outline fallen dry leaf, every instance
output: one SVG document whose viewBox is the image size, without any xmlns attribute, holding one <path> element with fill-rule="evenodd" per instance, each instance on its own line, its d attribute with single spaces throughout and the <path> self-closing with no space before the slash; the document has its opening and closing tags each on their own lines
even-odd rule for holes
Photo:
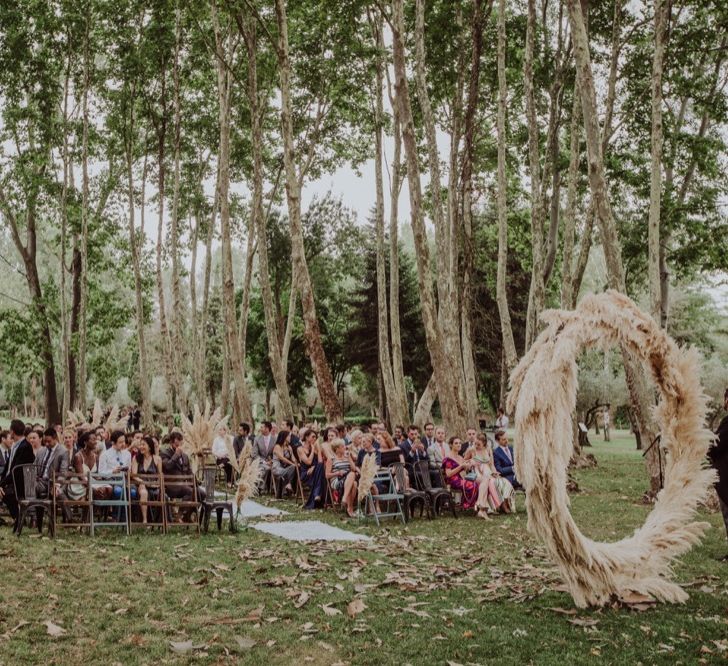
<svg viewBox="0 0 728 666">
<path fill-rule="evenodd" d="M 307 591 L 303 591 L 298 598 L 294 603 L 294 608 L 298 609 L 304 606 L 309 600 L 311 596 Z"/>
<path fill-rule="evenodd" d="M 569 623 L 575 626 L 587 627 L 591 627 L 595 626 L 599 623 L 599 619 L 589 618 L 574 618 L 568 620 Z"/>
<path fill-rule="evenodd" d="M 342 614 L 342 613 L 343 612 L 336 608 L 331 606 L 328 604 L 321 605 L 321 609 L 322 608 L 326 615 L 331 616 Z"/>
<path fill-rule="evenodd" d="M 47 634 L 54 638 L 62 636 L 67 633 L 65 629 L 49 620 L 43 622 L 47 629 Z"/>
<path fill-rule="evenodd" d="M 173 651 L 180 654 L 184 654 L 193 651 L 203 649 L 207 646 L 204 644 L 194 645 L 191 640 L 177 642 L 171 641 L 170 645 Z"/>
<path fill-rule="evenodd" d="M 572 616 L 577 614 L 577 609 L 568 609 L 556 607 L 550 607 L 546 609 L 560 614 Z"/>
<path fill-rule="evenodd" d="M 353 618 L 357 615 L 364 611 L 367 607 L 364 603 L 362 599 L 356 598 L 350 602 L 347 606 L 347 612 L 349 617 Z"/>
<path fill-rule="evenodd" d="M 244 650 L 250 649 L 255 646 L 257 642 L 253 639 L 237 636 L 236 637 L 236 641 L 238 645 L 242 649 L 246 649 Z"/>
</svg>

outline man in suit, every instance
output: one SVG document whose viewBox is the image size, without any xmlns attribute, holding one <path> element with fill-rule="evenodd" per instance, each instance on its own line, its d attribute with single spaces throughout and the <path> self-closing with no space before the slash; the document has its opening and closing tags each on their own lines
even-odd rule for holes
<svg viewBox="0 0 728 666">
<path fill-rule="evenodd" d="M 0 477 L 1 477 L 9 459 L 10 451 L 13 444 L 10 431 L 6 430 L 2 430 L 0 433 Z"/>
<path fill-rule="evenodd" d="M 418 428 L 414 425 L 410 425 L 407 430 L 408 436 L 406 440 L 399 445 L 404 457 L 410 479 L 411 486 L 415 487 L 414 464 L 420 461 L 427 461 L 429 467 L 429 461 L 427 451 L 422 439 L 419 436 Z"/>
<path fill-rule="evenodd" d="M 169 436 L 170 446 L 161 452 L 162 465 L 164 474 L 169 475 L 191 475 L 192 471 L 189 457 L 182 449 L 183 434 L 174 430 Z M 165 484 L 165 494 L 172 499 L 180 499 L 191 502 L 194 492 L 192 485 L 175 483 L 173 484 Z M 197 485 L 198 502 L 204 502 L 206 495 L 205 488 Z M 193 508 L 185 509 L 184 516 L 185 522 L 189 520 Z"/>
<path fill-rule="evenodd" d="M 11 438 L 13 442 L 7 463 L 0 478 L 0 498 L 6 505 L 15 522 L 13 532 L 17 531 L 19 510 L 18 505 L 18 499 L 24 497 L 24 481 L 19 469 L 23 465 L 35 463 L 35 455 L 32 447 L 25 437 L 25 423 L 15 418 L 10 425 Z M 19 497 L 16 495 L 14 479 L 17 484 Z"/>
<path fill-rule="evenodd" d="M 449 455 L 449 448 L 446 439 L 446 432 L 444 426 L 438 426 L 435 430 L 434 442 L 429 446 L 427 450 L 430 467 L 430 474 L 432 486 L 437 488 L 442 486 L 442 479 L 441 474 L 443 459 Z"/>
<path fill-rule="evenodd" d="M 50 484 L 54 474 L 57 476 L 65 475 L 68 471 L 69 463 L 68 451 L 65 446 L 59 444 L 57 431 L 52 428 L 45 430 L 43 440 L 46 449 L 38 455 L 36 459 L 37 478 L 36 485 L 36 496 L 42 498 L 49 497 Z"/>
<path fill-rule="evenodd" d="M 509 446 L 509 441 L 505 430 L 498 430 L 495 435 L 497 445 L 494 450 L 493 454 L 496 471 L 510 482 L 515 489 L 523 487 L 515 476 L 514 465 L 514 456 L 512 446 Z"/>
<path fill-rule="evenodd" d="M 236 457 L 236 460 L 240 456 L 250 435 L 250 425 L 244 422 L 240 422 L 237 435 L 233 438 L 233 445 Z"/>
<path fill-rule="evenodd" d="M 427 452 L 430 446 L 434 443 L 435 439 L 435 427 L 433 423 L 429 422 L 425 424 L 424 429 L 425 434 L 420 438 Z"/>
<path fill-rule="evenodd" d="M 273 433 L 273 424 L 269 421 L 262 421 L 260 428 L 260 435 L 255 438 L 252 453 L 254 458 L 259 458 L 261 462 L 260 464 L 262 471 L 260 478 L 259 488 L 264 488 L 269 474 L 271 473 L 273 452 L 276 439 Z"/>
<path fill-rule="evenodd" d="M 715 485 L 726 530 L 728 536 L 728 416 L 725 416 L 720 423 L 716 435 L 716 440 L 713 446 L 709 449 L 708 454 L 712 464 L 718 474 L 718 480 Z M 728 388 L 724 393 L 724 409 L 728 412 Z M 728 554 L 719 559 L 728 563 Z"/>
</svg>

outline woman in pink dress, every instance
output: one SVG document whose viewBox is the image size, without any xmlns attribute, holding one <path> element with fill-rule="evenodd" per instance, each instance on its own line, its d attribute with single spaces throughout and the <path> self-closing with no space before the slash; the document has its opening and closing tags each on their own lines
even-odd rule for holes
<svg viewBox="0 0 728 666">
<path fill-rule="evenodd" d="M 454 491 L 460 492 L 462 496 L 461 504 L 463 509 L 469 509 L 474 507 L 477 503 L 479 492 L 479 485 L 477 481 L 465 478 L 468 473 L 473 469 L 474 464 L 471 460 L 466 460 L 460 455 L 459 448 L 451 445 L 449 452 L 443 460 L 442 465 L 445 475 L 447 485 Z"/>
</svg>

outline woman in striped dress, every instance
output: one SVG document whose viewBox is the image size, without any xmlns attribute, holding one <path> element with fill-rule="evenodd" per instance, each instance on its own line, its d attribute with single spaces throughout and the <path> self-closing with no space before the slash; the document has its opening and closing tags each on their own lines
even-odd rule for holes
<svg viewBox="0 0 728 666">
<path fill-rule="evenodd" d="M 357 493 L 357 487 L 356 476 L 352 468 L 350 460 L 347 454 L 344 441 L 336 438 L 331 444 L 332 457 L 327 458 L 326 467 L 326 478 L 329 482 L 333 494 L 339 497 L 342 504 L 346 506 L 349 517 L 356 517 L 355 508 Z"/>
</svg>

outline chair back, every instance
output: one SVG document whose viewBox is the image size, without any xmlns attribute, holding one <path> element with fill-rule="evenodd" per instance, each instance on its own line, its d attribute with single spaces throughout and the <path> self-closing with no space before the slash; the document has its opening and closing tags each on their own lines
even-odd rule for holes
<svg viewBox="0 0 728 666">
<path fill-rule="evenodd" d="M 392 473 L 395 481 L 395 484 L 399 491 L 403 491 L 406 486 L 405 480 L 406 470 L 404 464 L 400 462 L 394 462 L 388 466 Z"/>
<path fill-rule="evenodd" d="M 211 502 L 215 500 L 215 484 L 217 472 L 217 467 L 211 467 L 207 466 L 202 469 L 202 484 L 206 494 L 207 501 Z"/>
<path fill-rule="evenodd" d="M 37 477 L 37 471 L 35 463 L 30 463 L 16 467 L 13 471 L 13 480 L 15 488 L 15 492 L 17 500 L 28 499 L 26 500 L 36 499 L 36 490 L 35 486 Z M 18 477 L 22 477 L 23 481 L 24 493 L 21 494 L 18 482 Z"/>
<path fill-rule="evenodd" d="M 419 489 L 427 491 L 433 490 L 432 489 L 429 464 L 427 461 L 418 461 L 414 463 L 414 473 L 415 481 Z"/>
</svg>

